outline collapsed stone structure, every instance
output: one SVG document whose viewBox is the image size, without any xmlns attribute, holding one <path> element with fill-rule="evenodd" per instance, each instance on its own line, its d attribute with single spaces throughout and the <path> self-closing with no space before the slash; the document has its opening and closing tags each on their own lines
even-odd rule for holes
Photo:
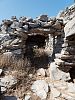
<svg viewBox="0 0 75 100">
<path fill-rule="evenodd" d="M 35 45 L 43 45 L 50 46 L 49 43 L 50 40 L 49 39 L 50 37 L 48 36 L 52 35 L 53 39 L 56 35 L 57 37 L 63 33 L 63 29 L 64 25 L 63 24 L 63 20 L 54 18 L 50 18 L 46 15 L 42 15 L 36 19 L 33 20 L 32 18 L 21 17 L 19 20 L 14 16 L 10 19 L 12 20 L 3 20 L 2 24 L 1 25 L 1 31 L 0 35 L 4 34 L 2 35 L 4 35 L 3 39 L 1 37 L 2 41 L 1 39 L 1 45 L 0 50 L 4 50 L 4 49 L 8 51 L 14 50 L 12 51 L 14 52 L 15 50 L 15 54 L 17 49 L 18 51 L 17 50 L 17 54 L 19 50 L 19 52 L 20 54 L 22 49 L 23 51 L 21 52 L 24 52 L 25 47 L 26 49 L 26 43 L 27 45 L 26 40 L 27 42 L 30 41 L 35 43 L 33 43 L 35 48 Z M 4 41 L 2 40 L 4 39 Z"/>
<path fill-rule="evenodd" d="M 74 78 L 72 73 L 75 69 L 74 67 L 75 65 L 75 28 L 74 30 L 75 26 L 75 4 L 71 6 L 66 8 L 65 10 L 59 13 L 57 17 L 50 18 L 46 15 L 42 15 L 38 17 L 35 19 L 24 17 L 24 16 L 17 19 L 16 16 L 12 16 L 11 20 L 3 20 L 0 26 L 0 54 L 7 55 L 14 55 L 18 57 L 23 57 L 23 59 L 26 55 L 31 61 L 31 64 L 35 58 L 33 60 L 32 57 L 35 50 L 39 50 L 39 51 L 36 55 L 42 55 L 41 48 L 44 52 L 44 55 L 45 53 L 48 57 L 49 62 L 48 60 L 47 66 L 49 67 L 48 72 L 49 70 L 49 77 L 48 84 L 46 84 L 45 80 L 39 80 L 35 81 L 31 88 L 33 92 L 35 92 L 41 99 L 50 100 L 61 100 L 59 99 L 66 100 L 64 99 L 71 100 L 75 100 L 75 84 L 66 82 Z M 37 75 L 45 77 L 45 74 L 47 74 L 43 68 L 38 70 Z M 46 99 L 48 91 L 48 86 L 50 87 L 52 95 L 52 97 L 48 99 Z M 64 94 L 63 91 L 67 91 L 68 94 Z M 25 98 L 29 98 L 32 96 L 28 95 L 29 96 Z M 74 87 L 74 90 L 71 89 Z M 72 88 L 68 87 L 71 86 Z M 10 79 L 9 83 L 11 81 Z M 70 93 L 73 92 L 73 94 Z M 41 85 L 41 90 L 40 88 Z M 69 96 L 67 95 L 70 94 Z M 24 99 L 27 100 L 29 99 Z M 39 53 L 40 51 L 40 54 Z"/>
</svg>

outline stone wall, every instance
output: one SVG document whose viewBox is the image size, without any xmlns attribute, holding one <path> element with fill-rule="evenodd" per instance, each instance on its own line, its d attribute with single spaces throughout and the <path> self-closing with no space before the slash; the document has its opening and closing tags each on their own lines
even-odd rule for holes
<svg viewBox="0 0 75 100">
<path fill-rule="evenodd" d="M 56 35 L 57 37 L 62 34 L 63 34 L 63 26 L 64 28 L 63 20 L 54 18 L 50 18 L 46 15 L 42 15 L 40 16 L 35 19 L 23 17 L 21 17 L 18 19 L 17 20 L 16 16 L 12 16 L 11 20 L 3 20 L 0 26 L 0 42 L 1 40 L 0 45 L 1 43 L 0 47 L 0 51 L 1 53 L 8 52 L 12 52 L 14 54 L 21 54 L 25 53 L 26 45 L 26 41 L 28 37 L 29 36 L 33 36 L 38 35 L 46 37 L 45 44 L 46 44 L 46 48 L 49 47 L 51 47 L 49 46 L 53 44 L 50 44 L 50 39 L 49 35 L 50 33 L 52 38 L 54 38 Z"/>
</svg>

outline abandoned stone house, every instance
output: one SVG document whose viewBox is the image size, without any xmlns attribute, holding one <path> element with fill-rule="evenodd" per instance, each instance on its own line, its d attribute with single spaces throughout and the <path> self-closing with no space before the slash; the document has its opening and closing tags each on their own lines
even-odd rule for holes
<svg viewBox="0 0 75 100">
<path fill-rule="evenodd" d="M 16 57 L 20 57 L 25 58 L 26 56 L 28 60 L 29 59 L 32 65 L 32 66 L 36 66 L 38 68 L 45 68 L 49 66 L 50 80 L 54 81 L 58 81 L 61 80 L 66 82 L 67 81 L 74 78 L 75 68 L 74 69 L 75 63 L 75 22 L 75 5 L 72 5 L 72 6 L 68 8 L 60 13 L 59 13 L 57 17 L 50 18 L 46 15 L 42 15 L 38 17 L 35 19 L 23 17 L 21 17 L 18 19 L 17 20 L 16 16 L 12 16 L 11 20 L 3 20 L 0 26 L 0 54 L 8 55 L 15 55 Z M 54 98 L 53 100 L 55 100 Z M 62 100 L 64 100 L 63 98 Z"/>
</svg>

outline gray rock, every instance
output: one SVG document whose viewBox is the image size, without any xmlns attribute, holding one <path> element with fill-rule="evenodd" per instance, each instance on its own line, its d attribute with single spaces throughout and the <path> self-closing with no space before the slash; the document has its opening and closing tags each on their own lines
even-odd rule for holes
<svg viewBox="0 0 75 100">
<path fill-rule="evenodd" d="M 37 19 L 41 21 L 45 21 L 44 22 L 48 21 L 48 16 L 46 15 L 42 15 L 37 18 Z"/>
<path fill-rule="evenodd" d="M 28 31 L 28 25 L 24 25 L 23 28 Z"/>
<path fill-rule="evenodd" d="M 51 93 L 53 98 L 56 98 L 60 96 L 62 94 L 55 88 L 51 88 Z"/>
<path fill-rule="evenodd" d="M 15 21 L 11 24 L 11 26 L 9 27 L 14 28 L 19 28 L 19 22 Z"/>
<path fill-rule="evenodd" d="M 18 50 L 13 50 L 12 53 L 15 54 L 21 54 L 22 52 L 21 51 L 23 50 L 19 49 L 16 49 Z"/>
<path fill-rule="evenodd" d="M 21 22 L 26 21 L 26 17 L 23 16 L 19 18 L 19 22 Z"/>
<path fill-rule="evenodd" d="M 24 29 L 22 28 L 17 27 L 19 28 L 15 29 L 19 32 L 24 32 Z"/>
<path fill-rule="evenodd" d="M 28 22 L 33 22 L 33 19 L 31 17 L 27 17 L 26 20 Z"/>
<path fill-rule="evenodd" d="M 4 41 L 4 43 L 0 44 L 4 47 L 5 47 L 9 45 L 11 45 L 9 44 L 13 41 L 11 40 L 6 40 L 8 41 Z"/>
<path fill-rule="evenodd" d="M 51 63 L 50 66 L 49 71 L 50 75 L 50 79 L 53 80 L 65 80 L 66 81 L 71 79 L 70 76 L 70 74 L 62 71 L 58 69 L 59 66 L 55 64 L 55 62 Z"/>
<path fill-rule="evenodd" d="M 17 81 L 13 76 L 9 75 L 7 76 L 6 76 L 2 78 L 0 78 L 0 86 L 8 88 L 11 87 L 17 83 Z"/>
<path fill-rule="evenodd" d="M 9 33 L 13 33 L 15 31 L 10 27 L 9 26 L 7 30 Z"/>
<path fill-rule="evenodd" d="M 7 90 L 6 87 L 1 87 L 1 92 L 3 93 Z"/>
<path fill-rule="evenodd" d="M 18 21 L 17 17 L 16 16 L 12 16 L 11 19 L 13 21 Z"/>
<path fill-rule="evenodd" d="M 39 26 L 39 24 L 35 23 L 30 23 L 29 21 L 29 26 L 32 28 L 38 28 Z"/>
<path fill-rule="evenodd" d="M 68 87 L 68 92 L 75 93 L 75 84 L 71 83 L 67 83 Z"/>
<path fill-rule="evenodd" d="M 18 43 L 19 42 L 19 38 L 17 38 L 13 40 L 10 45 L 13 45 Z"/>
<path fill-rule="evenodd" d="M 41 68 L 37 70 L 37 76 L 45 76 L 45 69 Z"/>
<path fill-rule="evenodd" d="M 75 100 L 75 97 L 69 96 L 71 95 L 63 94 L 62 93 L 62 97 L 67 100 Z"/>
<path fill-rule="evenodd" d="M 30 95 L 26 95 L 24 100 L 30 100 L 31 96 Z"/>
<path fill-rule="evenodd" d="M 59 82 L 54 82 L 53 84 L 55 88 L 63 90 L 66 90 L 67 88 L 67 83 L 63 81 L 57 81 Z"/>
<path fill-rule="evenodd" d="M 0 76 L 2 74 L 3 70 L 1 68 L 0 71 Z"/>
<path fill-rule="evenodd" d="M 8 33 L 6 32 L 7 30 L 7 26 L 6 25 L 2 25 L 1 29 L 3 33 Z"/>
<path fill-rule="evenodd" d="M 73 19 L 66 24 L 64 29 L 65 35 L 66 38 L 71 36 L 74 35 L 75 35 L 75 16 Z"/>
<path fill-rule="evenodd" d="M 31 88 L 31 89 L 35 94 L 41 98 L 41 100 L 46 99 L 48 90 L 48 84 L 44 81 L 46 80 L 38 80 L 34 82 Z"/>
<path fill-rule="evenodd" d="M 2 43 L 10 39 L 10 38 L 9 34 L 5 34 L 1 33 L 0 36 L 0 42 Z"/>
</svg>

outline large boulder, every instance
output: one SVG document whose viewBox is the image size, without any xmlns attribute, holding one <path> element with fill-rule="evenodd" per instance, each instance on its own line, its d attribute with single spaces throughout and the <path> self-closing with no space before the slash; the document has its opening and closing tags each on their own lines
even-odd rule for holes
<svg viewBox="0 0 75 100">
<path fill-rule="evenodd" d="M 67 81 L 71 79 L 70 76 L 70 74 L 62 71 L 61 69 L 60 71 L 58 67 L 60 67 L 54 63 L 56 62 L 52 62 L 50 65 L 49 71 L 50 75 L 50 79 L 54 81 L 58 80 L 56 81 L 60 80 Z"/>
<path fill-rule="evenodd" d="M 65 38 L 67 38 L 73 35 L 75 35 L 75 16 L 73 19 L 66 24 L 64 30 L 65 34 Z"/>
</svg>

